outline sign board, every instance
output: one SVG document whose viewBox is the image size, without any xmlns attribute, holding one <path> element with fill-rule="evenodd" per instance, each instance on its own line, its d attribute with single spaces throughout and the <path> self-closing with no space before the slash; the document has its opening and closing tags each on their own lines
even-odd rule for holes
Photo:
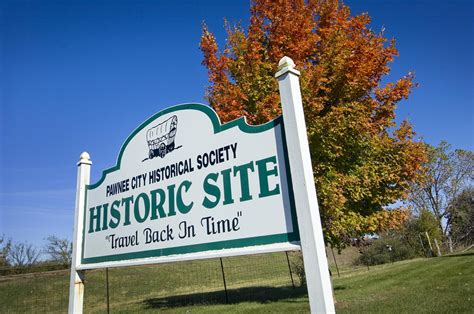
<svg viewBox="0 0 474 314">
<path fill-rule="evenodd" d="M 103 172 L 102 178 L 96 183 L 86 187 L 86 196 L 83 233 L 82 268 L 86 269 L 88 264 L 140 259 L 146 258 L 148 262 L 168 261 L 171 255 L 174 261 L 205 257 L 213 251 L 220 251 L 219 256 L 225 255 L 225 249 L 231 255 L 253 253 L 260 251 L 292 249 L 299 248 L 299 236 L 281 117 L 264 125 L 249 126 L 243 118 L 222 125 L 213 109 L 203 105 L 186 104 L 169 108 L 154 115 L 139 126 L 126 140 L 119 154 L 116 166 Z"/>
<path fill-rule="evenodd" d="M 284 56 L 279 63 L 279 70 L 276 74 L 285 124 L 282 117 L 263 125 L 250 126 L 241 118 L 222 125 L 213 109 L 203 105 L 180 105 L 159 112 L 140 125 L 126 140 L 119 154 L 116 166 L 105 171 L 97 183 L 89 185 L 91 160 L 85 151 L 78 162 L 74 238 L 70 282 L 69 313 L 82 313 L 83 309 L 85 269 L 135 265 L 298 249 L 302 249 L 311 311 L 315 313 L 335 313 L 334 305 L 312 168 L 299 82 L 299 72 L 290 58 Z"/>
</svg>

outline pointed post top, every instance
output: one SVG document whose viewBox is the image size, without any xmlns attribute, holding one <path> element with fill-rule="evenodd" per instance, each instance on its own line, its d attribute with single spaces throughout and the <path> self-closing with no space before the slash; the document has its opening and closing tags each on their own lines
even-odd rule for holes
<svg viewBox="0 0 474 314">
<path fill-rule="evenodd" d="M 84 164 L 91 165 L 92 163 L 91 159 L 90 161 L 90 156 L 87 152 L 83 152 L 80 156 L 79 162 L 77 164 L 78 166 L 82 164 Z"/>
<path fill-rule="evenodd" d="M 286 56 L 284 56 L 279 62 L 278 67 L 278 71 L 275 75 L 276 79 L 280 77 L 288 72 L 292 73 L 298 76 L 301 75 L 299 71 L 295 69 L 295 65 L 294 61 L 290 58 Z"/>
</svg>

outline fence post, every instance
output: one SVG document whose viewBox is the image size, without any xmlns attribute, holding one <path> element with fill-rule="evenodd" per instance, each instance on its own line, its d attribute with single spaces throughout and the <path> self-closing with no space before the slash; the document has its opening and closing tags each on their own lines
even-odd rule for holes
<svg viewBox="0 0 474 314">
<path fill-rule="evenodd" d="M 292 273 L 291 267 L 289 259 L 288 253 L 289 252 L 285 251 L 287 262 L 289 270 L 289 272 L 292 284 L 292 287 L 295 288 L 295 286 Z"/>
<path fill-rule="evenodd" d="M 69 300 L 68 313 L 83 313 L 84 283 L 85 276 L 84 271 L 77 270 L 76 267 L 80 265 L 82 253 L 82 240 L 84 212 L 86 192 L 86 185 L 90 183 L 90 168 L 92 163 L 89 155 L 87 152 L 83 152 L 78 163 L 76 194 L 75 215 L 75 219 L 73 239 L 73 249 L 71 265 L 70 283 Z"/>
<path fill-rule="evenodd" d="M 301 95 L 299 79 L 300 72 L 296 70 L 294 62 L 288 57 L 284 57 L 280 60 L 278 71 L 275 76 L 278 80 L 283 116 L 284 126 L 290 169 L 293 180 L 293 185 L 302 252 L 306 275 L 309 300 L 312 313 L 335 313 L 331 282 L 325 248 L 314 180 Z"/>
<path fill-rule="evenodd" d="M 331 250 L 332 254 L 335 264 L 338 276 L 339 278 L 340 276 L 340 274 L 336 258 L 334 252 L 333 248 L 331 245 Z"/>
<path fill-rule="evenodd" d="M 453 244 L 452 239 L 450 235 L 448 235 L 448 240 L 449 252 L 452 253 L 453 253 Z"/>
<path fill-rule="evenodd" d="M 429 246 L 430 250 L 430 255 L 432 258 L 434 254 L 432 253 L 434 252 L 433 249 L 430 238 L 428 232 L 425 232 L 425 235 L 428 241 Z"/>
<path fill-rule="evenodd" d="M 426 253 L 426 252 L 422 239 L 420 234 L 418 234 L 419 240 L 420 238 L 420 243 L 424 254 L 426 258 L 427 257 L 428 257 Z"/>
<path fill-rule="evenodd" d="M 438 242 L 436 238 L 434 238 L 434 242 L 437 249 L 437 255 L 438 257 L 442 256 L 439 245 L 438 246 Z"/>
<path fill-rule="evenodd" d="M 228 298 L 228 294 L 227 289 L 225 276 L 223 264 L 222 258 L 220 258 L 220 262 L 222 275 L 225 291 L 226 304 L 227 303 L 229 302 Z"/>
<path fill-rule="evenodd" d="M 110 306 L 109 289 L 109 275 L 108 268 L 106 268 L 106 291 L 107 307 L 107 314 L 111 313 L 110 312 Z"/>
</svg>

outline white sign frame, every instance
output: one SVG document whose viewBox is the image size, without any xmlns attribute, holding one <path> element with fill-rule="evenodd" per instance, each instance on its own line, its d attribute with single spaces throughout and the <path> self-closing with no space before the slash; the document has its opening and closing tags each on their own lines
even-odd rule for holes
<svg viewBox="0 0 474 314">
<path fill-rule="evenodd" d="M 284 120 L 283 137 L 287 144 L 285 151 L 288 155 L 286 159 L 289 164 L 288 174 L 293 177 L 289 185 L 294 194 L 294 204 L 296 208 L 297 220 L 296 230 L 299 234 L 306 273 L 309 300 L 312 313 L 334 313 L 335 311 L 328 265 L 322 231 L 307 137 L 299 81 L 299 72 L 295 70 L 293 61 L 287 57 L 280 59 L 279 70 L 275 75 L 279 82 L 279 86 Z M 298 241 L 266 244 L 251 247 L 235 248 L 202 252 L 185 253 L 181 255 L 171 255 L 159 258 L 138 258 L 133 260 L 115 261 L 101 261 L 91 264 L 83 264 L 83 239 L 87 185 L 90 180 L 90 167 L 92 163 L 87 153 L 83 153 L 78 164 L 78 175 L 76 199 L 75 221 L 69 304 L 69 313 L 82 313 L 83 305 L 85 269 L 149 264 L 156 263 L 237 255 L 300 249 Z M 237 125 L 241 127 L 246 125 L 243 120 L 239 119 L 224 125 L 220 126 L 225 129 Z"/>
<path fill-rule="evenodd" d="M 289 167 L 286 145 L 284 137 L 283 120 L 281 116 L 274 120 L 262 125 L 254 126 L 248 125 L 243 117 L 221 125 L 217 115 L 214 110 L 207 106 L 198 104 L 184 104 L 168 108 L 154 115 L 141 124 L 126 140 L 120 151 L 116 166 L 104 171 L 101 178 L 97 183 L 86 186 L 86 190 L 83 222 L 81 263 L 75 268 L 82 270 L 101 268 L 149 264 L 219 257 L 284 251 L 299 250 L 300 246 L 298 227 Z M 237 132 L 250 137 L 255 134 L 265 133 L 271 137 L 276 136 L 274 145 L 278 151 L 279 171 L 285 174 L 280 173 L 281 179 L 287 182 L 280 182 L 281 194 L 285 194 L 289 208 L 285 209 L 291 216 L 291 222 L 283 221 L 282 224 L 289 225 L 293 228 L 292 232 L 248 238 L 240 238 L 229 241 L 205 242 L 195 245 L 161 248 L 154 250 L 146 250 L 138 252 L 88 258 L 85 255 L 87 242 L 85 241 L 87 233 L 88 193 L 99 187 L 104 187 L 104 182 L 108 176 L 121 170 L 122 157 L 128 148 L 128 144 L 135 139 L 136 135 L 142 133 L 156 121 L 160 121 L 160 117 L 178 114 L 183 111 L 196 111 L 196 114 L 205 114 L 210 120 L 214 130 L 214 135 L 230 131 L 235 128 Z M 261 229 L 262 225 L 258 220 L 253 223 Z M 286 217 L 276 217 L 284 220 Z"/>
</svg>

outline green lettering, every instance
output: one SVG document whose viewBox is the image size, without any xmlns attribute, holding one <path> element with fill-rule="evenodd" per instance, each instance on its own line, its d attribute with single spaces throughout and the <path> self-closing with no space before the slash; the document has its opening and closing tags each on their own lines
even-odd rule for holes
<svg viewBox="0 0 474 314">
<path fill-rule="evenodd" d="M 240 175 L 241 191 L 241 195 L 240 200 L 241 202 L 251 200 L 252 196 L 250 195 L 249 178 L 249 168 L 253 173 L 254 169 L 253 162 L 251 161 L 252 162 L 238 166 L 234 166 L 233 171 L 234 169 L 234 176 Z"/>
<path fill-rule="evenodd" d="M 123 225 L 130 225 L 130 206 L 132 202 L 133 204 L 133 196 L 129 196 L 131 197 L 123 198 L 122 199 L 122 205 L 126 204 L 125 205 L 125 220 Z"/>
<path fill-rule="evenodd" d="M 164 212 L 163 206 L 165 199 L 165 192 L 161 189 L 155 189 L 157 190 L 153 190 L 150 192 L 151 196 L 151 220 L 159 219 L 158 218 L 157 212 L 158 210 L 159 217 L 162 218 L 166 217 L 165 210 Z M 157 203 L 157 194 L 159 194 L 159 203 Z"/>
<path fill-rule="evenodd" d="M 168 216 L 172 216 L 176 215 L 175 206 L 175 184 L 168 186 L 169 206 Z"/>
<path fill-rule="evenodd" d="M 211 201 L 206 195 L 202 203 L 203 206 L 210 209 L 215 207 L 219 202 L 220 198 L 220 192 L 219 187 L 209 182 L 211 180 L 215 182 L 217 182 L 217 181 L 219 174 L 217 173 L 209 173 L 204 180 L 203 184 L 203 188 L 206 193 L 212 196 L 214 196 L 215 200 Z"/>
<path fill-rule="evenodd" d="M 89 225 L 89 229 L 88 233 L 93 233 L 94 231 L 96 232 L 101 230 L 100 227 L 100 219 L 101 215 L 100 210 L 102 206 L 100 204 L 99 206 L 93 207 L 89 209 L 90 216 Z M 94 221 L 96 226 L 95 231 L 93 226 L 93 224 L 94 226 Z M 95 210 L 95 214 L 94 212 Z"/>
<path fill-rule="evenodd" d="M 260 190 L 259 197 L 261 198 L 270 196 L 275 195 L 280 193 L 280 188 L 278 183 L 271 191 L 269 186 L 268 177 L 271 175 L 278 176 L 278 170 L 276 164 L 277 164 L 276 160 L 276 156 L 273 156 L 257 161 L 256 162 L 258 168 L 259 178 Z M 273 168 L 267 170 L 267 166 L 268 162 L 273 164 Z"/>
<path fill-rule="evenodd" d="M 114 229 L 115 228 L 119 225 L 120 219 L 120 211 L 117 209 L 120 205 L 120 200 L 117 200 L 113 202 L 111 206 L 111 215 L 112 217 L 109 222 L 109 226 Z M 112 220 L 115 219 L 115 221 Z"/>
<path fill-rule="evenodd" d="M 187 205 L 183 203 L 182 190 L 184 186 L 185 192 L 187 192 L 192 184 L 192 182 L 185 180 L 179 185 L 176 198 L 177 206 L 178 210 L 183 214 L 185 214 L 189 212 L 193 206 L 193 202 Z"/>
<path fill-rule="evenodd" d="M 223 205 L 231 204 L 234 203 L 234 199 L 232 198 L 231 179 L 230 172 L 231 174 L 232 168 L 230 168 L 221 171 L 223 182 L 224 198 Z"/>
<path fill-rule="evenodd" d="M 135 218 L 138 223 L 143 223 L 148 217 L 150 209 L 150 201 L 146 193 L 140 193 L 135 200 L 134 207 L 134 214 Z M 140 202 L 141 198 L 143 201 L 144 215 L 140 217 Z"/>
<path fill-rule="evenodd" d="M 108 228 L 107 220 L 108 218 L 108 208 L 109 204 L 107 203 L 105 204 L 103 204 L 103 217 L 102 230 L 107 230 Z"/>
</svg>

